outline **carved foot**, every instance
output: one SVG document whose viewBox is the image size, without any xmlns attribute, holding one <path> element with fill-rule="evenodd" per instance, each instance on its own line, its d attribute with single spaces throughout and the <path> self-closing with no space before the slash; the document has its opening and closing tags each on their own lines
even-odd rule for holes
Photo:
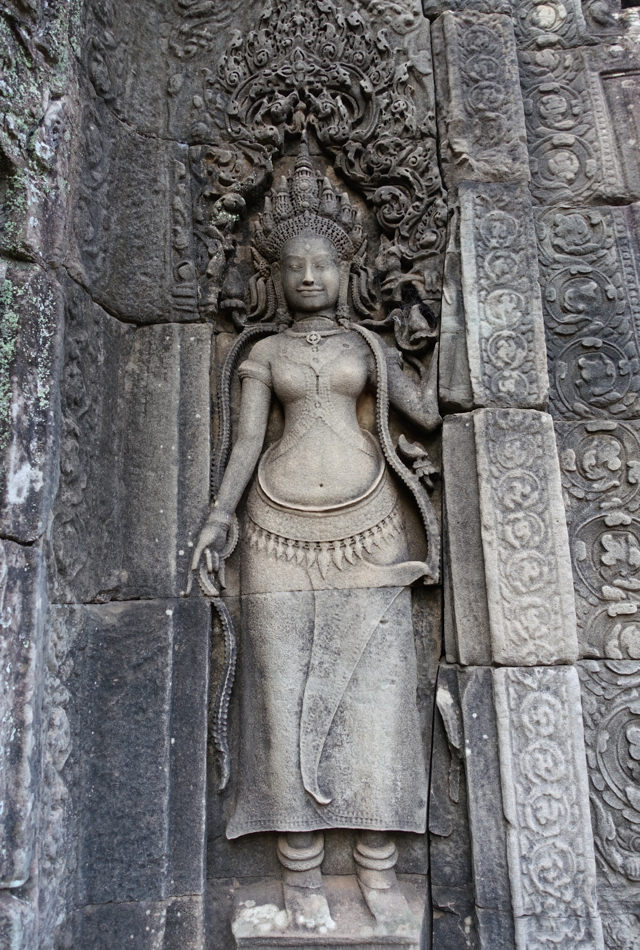
<svg viewBox="0 0 640 950">
<path fill-rule="evenodd" d="M 354 855 L 359 885 L 365 901 L 377 924 L 380 931 L 387 934 L 412 933 L 420 930 L 420 922 L 411 911 L 407 902 L 398 885 L 395 869 L 397 858 L 397 850 L 394 843 L 385 834 L 369 832 L 359 835 Z"/>
<path fill-rule="evenodd" d="M 331 916 L 325 892 L 323 887 L 320 866 L 324 857 L 324 839 L 321 833 L 292 833 L 278 837 L 278 857 L 282 866 L 284 900 L 292 929 L 325 933 L 335 930 L 336 925 Z"/>
</svg>

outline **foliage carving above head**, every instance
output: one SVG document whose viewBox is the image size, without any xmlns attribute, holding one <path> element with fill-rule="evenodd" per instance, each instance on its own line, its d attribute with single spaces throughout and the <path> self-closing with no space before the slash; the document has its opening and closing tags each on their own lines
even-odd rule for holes
<svg viewBox="0 0 640 950">
<path fill-rule="evenodd" d="M 232 194 L 249 202 L 262 195 L 273 169 L 273 159 L 283 151 L 286 140 L 305 133 L 313 135 L 345 181 L 365 197 L 372 208 L 383 239 L 376 266 L 381 278 L 381 298 L 392 305 L 398 303 L 401 284 L 412 288 L 422 302 L 438 300 L 440 294 L 447 213 L 436 155 L 436 138 L 427 25 L 419 16 L 399 31 L 377 6 L 368 5 L 366 21 L 355 3 L 335 4 L 329 0 L 281 0 L 265 4 L 252 30 L 234 33 L 217 69 L 202 70 L 202 88 L 194 98 L 192 135 L 203 144 L 193 151 L 193 169 L 200 184 L 201 238 L 213 263 L 201 289 L 201 299 L 214 315 L 223 276 L 216 262 L 231 254 L 217 220 L 221 201 Z M 317 197 L 321 202 L 324 182 L 320 180 Z M 237 221 L 244 211 L 240 207 L 233 212 Z M 176 88 L 181 87 L 180 74 L 176 74 Z M 414 35 L 410 42 L 404 35 L 407 30 Z M 276 187 L 274 209 L 280 193 Z"/>
</svg>

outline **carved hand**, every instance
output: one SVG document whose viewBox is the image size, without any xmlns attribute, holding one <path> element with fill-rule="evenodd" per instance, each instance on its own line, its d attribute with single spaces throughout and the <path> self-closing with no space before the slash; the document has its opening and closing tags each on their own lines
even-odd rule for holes
<svg viewBox="0 0 640 950">
<path fill-rule="evenodd" d="M 440 425 L 442 420 L 438 410 L 437 377 L 438 357 L 438 346 L 436 343 L 428 372 L 414 357 L 405 356 L 405 359 L 417 368 L 420 373 L 420 384 L 414 383 L 401 369 L 399 353 L 392 348 L 386 353 L 387 359 L 389 387 L 389 398 L 392 405 L 428 433 Z"/>
<path fill-rule="evenodd" d="M 200 533 L 194 552 L 191 564 L 191 570 L 197 570 L 202 556 L 205 551 L 207 552 L 207 569 L 210 573 L 217 568 L 211 559 L 210 548 L 216 556 L 224 549 L 229 529 L 228 525 L 222 524 L 218 521 L 207 520 Z"/>
</svg>

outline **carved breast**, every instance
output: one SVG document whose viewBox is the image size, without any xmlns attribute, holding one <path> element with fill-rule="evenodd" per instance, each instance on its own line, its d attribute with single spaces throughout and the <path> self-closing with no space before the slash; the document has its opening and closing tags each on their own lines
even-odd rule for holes
<svg viewBox="0 0 640 950">
<path fill-rule="evenodd" d="M 359 427 L 356 414 L 356 401 L 365 388 L 369 372 L 368 351 L 354 333 L 345 332 L 309 343 L 303 334 L 283 334 L 278 341 L 278 351 L 271 363 L 273 387 L 285 410 L 285 427 L 283 437 L 266 452 L 261 462 L 259 476 L 263 489 L 274 501 L 288 506 L 319 510 L 350 504 L 375 486 L 384 472 L 384 463 L 380 449 L 375 439 Z"/>
</svg>

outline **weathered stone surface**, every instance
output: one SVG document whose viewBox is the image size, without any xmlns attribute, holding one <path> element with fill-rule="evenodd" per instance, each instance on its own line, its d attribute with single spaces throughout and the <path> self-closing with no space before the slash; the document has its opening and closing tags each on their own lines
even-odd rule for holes
<svg viewBox="0 0 640 950">
<path fill-rule="evenodd" d="M 32 542 L 45 531 L 57 486 L 60 430 L 59 387 L 64 310 L 60 285 L 39 267 L 0 260 L 0 321 L 3 345 L 0 361 L 0 533 L 22 542 Z"/>
<path fill-rule="evenodd" d="M 191 6 L 142 4 L 134 11 L 122 2 L 105 11 L 101 3 L 88 4 L 84 61 L 96 94 L 95 110 L 105 111 L 101 103 L 146 137 L 157 136 L 141 146 L 159 153 L 170 148 L 165 139 L 190 143 L 194 191 L 194 227 L 184 226 L 188 238 L 195 234 L 201 310 L 212 316 L 235 245 L 229 234 L 247 206 L 266 190 L 274 156 L 280 154 L 288 136 L 299 133 L 308 118 L 324 147 L 337 155 L 341 173 L 373 201 L 380 224 L 393 247 L 382 246 L 378 266 L 384 276 L 395 274 L 400 254 L 414 285 L 420 281 L 436 305 L 441 279 L 445 211 L 435 151 L 434 102 L 428 21 L 422 16 L 418 0 L 405 0 L 391 7 L 376 0 L 348 0 L 340 6 L 307 4 L 303 21 L 294 6 L 265 7 L 260 1 L 232 2 L 195 9 Z M 87 220 L 87 255 L 94 252 L 96 226 Z M 129 180 L 146 177 L 144 171 L 132 171 L 128 161 L 123 169 Z M 83 217 L 103 214 L 94 201 Z M 304 81 L 297 80 L 299 64 L 304 63 Z M 165 165 L 152 156 L 157 169 L 164 173 Z M 99 122 L 91 120 L 98 130 L 92 137 L 100 140 Z M 137 82 L 126 80 L 133 69 Z M 96 203 L 104 209 L 104 196 Z"/>
<path fill-rule="evenodd" d="M 7 2 L 0 13 L 0 41 L 3 62 L 0 94 L 2 115 L 0 126 L 0 252 L 12 257 L 41 261 L 59 257 L 66 221 L 65 205 L 71 137 L 76 118 L 76 87 L 72 41 L 75 23 L 71 2 L 62 2 L 50 5 L 36 1 L 26 4 Z"/>
<path fill-rule="evenodd" d="M 564 48 L 577 46 L 589 39 L 581 0 L 568 0 L 561 2 L 554 0 L 543 7 L 534 0 L 518 0 L 514 5 L 514 25 L 518 47 L 527 48 Z"/>
<path fill-rule="evenodd" d="M 572 578 L 558 463 L 551 419 L 545 414 L 514 410 L 478 410 L 473 413 L 447 417 L 443 428 L 446 534 L 445 561 L 445 596 L 449 604 L 445 616 L 445 640 L 448 657 L 466 665 L 566 662 L 577 655 Z"/>
<path fill-rule="evenodd" d="M 442 665 L 439 674 L 437 701 L 439 713 L 434 738 L 433 780 L 430 817 L 434 914 L 434 940 L 442 940 L 445 947 L 477 946 L 489 949 L 497 946 L 514 947 L 514 932 L 510 884 L 507 864 L 506 827 L 500 790 L 500 770 L 491 670 L 478 668 L 461 671 Z M 444 724 L 450 756 L 444 755 L 440 722 Z"/>
<path fill-rule="evenodd" d="M 462 256 L 462 281 L 468 357 L 475 406 L 503 406 L 544 409 L 547 403 L 549 389 L 544 342 L 544 328 L 535 247 L 535 233 L 527 185 L 477 184 L 466 182 L 460 185 L 460 241 Z"/>
<path fill-rule="evenodd" d="M 640 659 L 640 636 L 636 616 L 640 607 L 640 576 L 640 559 L 635 552 L 640 550 L 640 526 L 637 472 L 640 468 L 640 424 L 636 422 L 601 419 L 583 423 L 555 422 L 572 558 L 580 656 L 617 659 Z"/>
<path fill-rule="evenodd" d="M 372 947 L 405 947 L 409 950 L 419 950 L 427 936 L 428 919 L 424 919 L 424 892 L 426 879 L 419 875 L 400 875 L 399 885 L 411 909 L 422 926 L 422 935 L 406 926 L 399 932 L 385 932 L 384 928 L 376 926 L 375 920 L 367 908 L 354 875 L 326 876 L 322 878 L 336 928 L 329 932 L 305 932 L 303 928 L 294 933 L 286 929 L 286 917 L 281 883 L 276 880 L 263 879 L 234 889 L 233 897 L 236 910 L 233 927 L 235 948 L 260 948 L 264 949 L 313 947 L 319 950 L 331 950 L 350 947 L 354 950 L 368 950 Z"/>
<path fill-rule="evenodd" d="M 512 19 L 500 14 L 445 12 L 433 25 L 432 30 L 440 139 L 440 149 L 445 181 L 448 187 L 465 180 L 510 182 L 529 179 L 529 172 L 523 109 L 518 80 L 518 69 Z"/>
<path fill-rule="evenodd" d="M 637 661 L 619 660 L 600 661 L 586 660 L 578 664 L 582 693 L 582 707 L 587 758 L 593 831 L 598 873 L 597 882 L 598 904 L 602 914 L 607 946 L 618 950 L 628 946 L 628 939 L 637 939 L 640 902 L 640 851 L 638 844 L 637 828 L 640 821 L 640 775 L 638 748 L 640 737 L 640 665 Z"/>
<path fill-rule="evenodd" d="M 551 417 L 542 413 L 520 410 L 477 410 L 474 419 L 484 556 L 493 658 L 495 662 L 513 665 L 530 665 L 569 662 L 577 656 L 576 625 L 570 555 L 562 501 L 559 466 Z"/>
<path fill-rule="evenodd" d="M 466 411 L 473 408 L 473 395 L 470 376 L 466 334 L 466 326 L 464 302 L 462 287 L 462 265 L 461 261 L 459 209 L 455 203 L 449 222 L 444 266 L 439 345 L 439 395 L 441 411 Z"/>
<path fill-rule="evenodd" d="M 640 926 L 640 916 L 636 913 L 609 914 L 605 912 L 602 916 L 603 928 L 606 947 L 612 950 L 628 950 L 636 942 L 638 930 Z"/>
<path fill-rule="evenodd" d="M 136 329 L 111 318 L 69 281 L 62 408 L 63 424 L 60 488 L 55 504 L 51 548 L 51 561 L 55 600 L 64 601 L 177 595 L 186 587 L 191 539 L 198 531 L 209 501 L 209 383 L 211 327 L 168 325 Z"/>
<path fill-rule="evenodd" d="M 195 276 L 188 149 L 184 144 L 152 138 L 136 133 L 113 117 L 102 101 L 96 98 L 86 103 L 83 111 L 73 193 L 72 225 L 69 236 L 70 271 L 109 312 L 134 323 L 180 322 L 199 319 Z"/>
<path fill-rule="evenodd" d="M 636 418 L 640 410 L 640 285 L 637 269 L 639 249 L 637 235 L 640 224 L 640 206 L 634 204 L 625 208 L 586 207 L 578 206 L 536 212 L 541 280 L 551 384 L 550 412 L 558 418 Z"/>
<path fill-rule="evenodd" d="M 434 887 L 464 889 L 470 887 L 472 882 L 471 853 L 468 819 L 466 776 L 463 767 L 463 745 L 462 722 L 459 700 L 458 682 L 455 670 L 441 663 L 438 676 L 438 688 L 434 728 L 429 820 L 431 863 L 431 880 Z"/>
<path fill-rule="evenodd" d="M 76 925 L 78 937 L 84 950 L 122 950 L 131 946 L 145 950 L 204 950 L 204 937 L 202 897 L 183 897 L 165 901 L 146 901 L 138 903 L 112 903 L 85 907 L 76 913 Z"/>
<path fill-rule="evenodd" d="M 444 558 L 445 598 L 451 601 L 445 615 L 445 647 L 450 662 L 459 662 L 465 665 L 490 665 L 492 658 L 484 557 L 482 545 L 482 533 L 474 425 L 474 417 L 470 413 L 445 417 L 443 428 L 444 504 L 446 529 Z"/>
<path fill-rule="evenodd" d="M 625 161 L 630 174 L 627 180 L 621 156 L 623 150 L 633 152 L 628 143 L 638 135 L 629 109 L 620 108 L 624 103 L 624 96 L 633 93 L 628 83 L 633 81 L 631 76 L 626 81 L 617 71 L 637 70 L 637 62 L 620 46 L 592 51 L 586 48 L 564 52 L 547 50 L 520 54 L 520 68 L 530 156 L 532 196 L 540 204 L 573 205 L 601 200 L 612 201 L 637 196 L 637 167 L 632 156 Z M 610 110 L 612 105 L 615 112 L 615 119 Z"/>
<path fill-rule="evenodd" d="M 34 857 L 38 824 L 38 790 L 42 780 L 41 757 L 41 709 L 44 673 L 43 667 L 42 640 L 46 594 L 42 551 L 38 546 L 24 547 L 9 541 L 0 541 L 0 666 L 2 672 L 2 688 L 0 702 L 0 888 L 15 888 L 25 883 L 29 877 Z M 17 906 L 8 902 L 7 912 L 12 920 L 14 915 L 9 909 Z"/>
<path fill-rule="evenodd" d="M 464 765 L 468 790 L 468 803 L 473 865 L 474 894 L 476 906 L 485 910 L 498 912 L 491 917 L 487 915 L 484 927 L 500 945 L 509 946 L 513 939 L 511 892 L 508 873 L 506 835 L 502 798 L 500 794 L 500 761 L 498 751 L 498 736 L 493 701 L 491 669 L 474 668 L 457 673 L 464 735 Z M 492 943 L 485 940 L 481 932 L 481 945 L 489 947 Z"/>
<path fill-rule="evenodd" d="M 62 949 L 71 927 L 71 920 L 67 918 L 67 908 L 76 904 L 77 855 L 75 846 L 78 824 L 69 789 L 74 779 L 68 765 L 72 744 L 72 736 L 68 714 L 72 696 L 65 683 L 73 678 L 73 662 L 70 658 L 76 630 L 55 607 L 47 613 L 43 642 L 45 676 L 42 704 L 42 753 L 43 771 L 40 785 L 37 842 L 37 873 L 33 900 L 37 900 L 39 937 L 43 950 L 57 949 L 56 940 Z"/>
<path fill-rule="evenodd" d="M 436 17 L 446 10 L 454 12 L 475 12 L 487 14 L 501 13 L 513 17 L 516 41 L 520 48 L 563 48 L 579 46 L 583 43 L 596 41 L 590 31 L 614 36 L 622 31 L 615 18 L 615 14 L 619 9 L 614 0 L 605 0 L 598 5 L 592 0 L 583 4 L 578 0 L 552 1 L 543 5 L 532 0 L 500 0 L 496 4 L 486 0 L 422 0 L 425 16 Z"/>
<path fill-rule="evenodd" d="M 504 14 L 511 17 L 513 11 L 512 0 L 498 0 L 494 3 L 490 0 L 422 0 L 422 4 L 424 15 L 432 20 L 447 11 L 455 13 L 475 12 L 485 14 Z"/>
<path fill-rule="evenodd" d="M 430 885 L 432 904 L 433 946 L 446 948 L 477 947 L 477 929 L 475 925 L 470 832 L 469 828 L 467 783 L 463 762 L 464 755 L 461 712 L 459 706 L 458 681 L 455 670 L 441 664 L 438 676 L 437 708 L 434 718 L 429 817 L 430 847 Z"/>
<path fill-rule="evenodd" d="M 103 903 L 109 901 L 161 900 L 169 896 L 203 893 L 204 881 L 205 754 L 207 719 L 209 623 L 209 605 L 201 600 L 178 601 L 164 600 L 86 607 L 57 607 L 54 612 L 71 631 L 73 678 L 66 683 L 72 695 L 69 711 L 73 738 L 71 795 L 78 813 L 80 898 L 83 903 Z"/>
<path fill-rule="evenodd" d="M 502 793 L 507 824 L 508 859 L 517 948 L 526 948 L 536 941 L 544 942 L 551 933 L 562 943 L 585 948 L 603 948 L 602 925 L 596 909 L 596 871 L 588 803 L 588 784 L 582 731 L 579 680 L 575 668 L 533 669 L 499 669 L 493 672 L 495 706 L 497 719 Z"/>
<path fill-rule="evenodd" d="M 640 163 L 637 153 L 638 134 L 640 130 L 640 114 L 638 110 L 638 94 L 640 87 L 638 72 L 638 48 L 632 48 L 631 55 L 620 56 L 615 46 L 608 50 L 609 56 L 599 54 L 597 63 L 605 68 L 600 70 L 601 79 L 610 120 L 611 131 L 616 144 L 623 177 L 629 194 L 635 197 L 640 196 Z M 611 59 L 615 61 L 622 59 L 617 68 L 611 70 Z"/>
<path fill-rule="evenodd" d="M 198 113 L 208 105 L 214 70 L 232 40 L 234 31 L 257 19 L 262 8 L 262 0 L 231 0 L 227 3 L 216 3 L 207 8 L 195 10 L 190 6 L 145 2 L 135 5 L 118 3 L 106 8 L 96 0 L 86 5 L 83 52 L 83 65 L 96 93 L 129 125 L 146 134 L 185 142 L 197 133 L 196 124 Z M 203 101 L 199 106 L 191 101 L 198 93 Z M 204 68 L 208 70 L 206 77 L 201 76 Z M 133 74 L 138 82 L 128 81 Z"/>
<path fill-rule="evenodd" d="M 34 947 L 35 927 L 35 912 L 31 904 L 12 895 L 7 891 L 0 891 L 0 945 L 8 950 L 30 950 Z"/>
</svg>

